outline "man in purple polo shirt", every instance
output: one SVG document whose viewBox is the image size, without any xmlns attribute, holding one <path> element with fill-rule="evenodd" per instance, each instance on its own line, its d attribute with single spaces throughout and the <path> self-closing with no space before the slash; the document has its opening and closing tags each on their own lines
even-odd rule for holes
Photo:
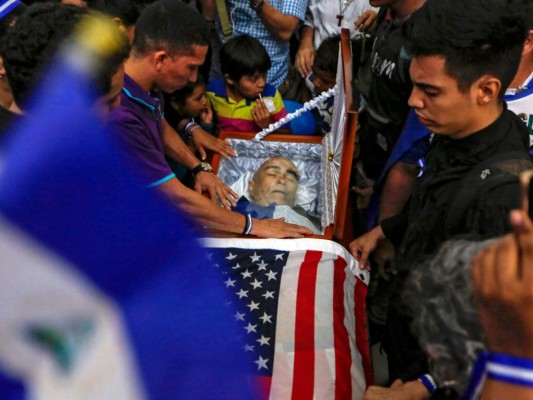
<svg viewBox="0 0 533 400">
<path fill-rule="evenodd" d="M 196 11 L 180 2 L 169 0 L 160 0 L 145 9 L 136 23 L 134 41 L 131 54 L 125 66 L 126 74 L 120 107 L 113 112 L 110 122 L 131 152 L 147 182 L 149 187 L 157 187 L 182 209 L 193 216 L 202 224 L 211 228 L 239 234 L 251 234 L 263 237 L 300 237 L 311 232 L 306 228 L 286 223 L 282 220 L 256 220 L 228 210 L 235 205 L 236 194 L 214 175 L 209 164 L 199 161 L 162 116 L 161 91 L 170 93 L 196 80 L 198 69 L 203 63 L 208 50 L 209 30 L 202 18 Z M 189 189 L 179 182 L 164 159 L 165 154 L 189 168 L 195 176 L 195 191 Z M 229 156 L 232 151 L 226 142 L 211 137 L 203 141 L 203 146 Z M 208 192 L 213 202 L 199 194 L 204 191 Z M 217 196 L 227 210 L 215 203 Z M 198 129 L 192 135 L 202 134 Z"/>
</svg>

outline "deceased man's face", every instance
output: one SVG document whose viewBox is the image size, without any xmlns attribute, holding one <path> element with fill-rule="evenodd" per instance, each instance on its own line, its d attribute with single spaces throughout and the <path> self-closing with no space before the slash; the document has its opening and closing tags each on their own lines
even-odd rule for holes
<svg viewBox="0 0 533 400">
<path fill-rule="evenodd" d="M 292 207 L 295 205 L 296 192 L 298 188 L 299 180 L 299 174 L 295 165 L 288 159 L 281 157 L 275 157 L 268 160 L 260 166 L 249 184 L 249 195 L 251 200 L 256 204 L 263 206 L 267 206 L 273 203 L 280 205 L 288 205 Z"/>
</svg>

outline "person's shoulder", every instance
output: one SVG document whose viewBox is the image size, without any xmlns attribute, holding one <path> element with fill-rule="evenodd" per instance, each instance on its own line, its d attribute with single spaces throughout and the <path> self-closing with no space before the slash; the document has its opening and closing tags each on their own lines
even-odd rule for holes
<svg viewBox="0 0 533 400">
<path fill-rule="evenodd" d="M 120 106 L 113 110 L 108 117 L 107 121 L 107 125 L 113 128 L 115 132 L 129 135 L 133 131 L 146 130 L 146 125 L 145 118 L 140 111 L 135 109 L 135 105 L 127 106 L 123 101 Z"/>
<path fill-rule="evenodd" d="M 121 104 L 116 108 L 112 110 L 108 117 L 107 122 L 110 123 L 115 123 L 132 119 L 133 120 L 139 120 L 140 118 L 138 114 L 134 109 L 134 103 L 127 99 L 121 98 Z"/>
<path fill-rule="evenodd" d="M 502 142 L 503 146 L 510 146 L 515 145 L 519 147 L 518 143 L 524 146 L 524 151 L 529 151 L 529 131 L 528 127 L 520 117 L 514 112 L 508 109 L 504 110 L 505 117 L 509 121 L 510 125 L 509 133 L 502 138 Z"/>
</svg>

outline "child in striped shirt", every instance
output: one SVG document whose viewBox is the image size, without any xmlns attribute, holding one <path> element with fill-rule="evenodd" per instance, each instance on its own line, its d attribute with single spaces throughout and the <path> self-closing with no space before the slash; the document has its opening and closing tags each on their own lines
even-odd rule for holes
<svg viewBox="0 0 533 400">
<path fill-rule="evenodd" d="M 224 79 L 210 81 L 207 90 L 207 96 L 211 102 L 215 117 L 215 127 L 217 131 L 228 131 L 257 132 L 280 120 L 287 115 L 281 96 L 277 89 L 266 82 L 266 74 L 271 66 L 271 60 L 262 44 L 257 40 L 247 35 L 232 37 L 222 48 L 220 56 L 221 67 Z"/>
</svg>

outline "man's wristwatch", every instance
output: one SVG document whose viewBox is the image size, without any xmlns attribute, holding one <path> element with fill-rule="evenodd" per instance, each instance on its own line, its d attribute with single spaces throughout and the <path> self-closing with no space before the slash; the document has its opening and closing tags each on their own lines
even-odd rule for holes
<svg viewBox="0 0 533 400">
<path fill-rule="evenodd" d="M 205 162 L 201 162 L 201 163 L 196 166 L 196 167 L 192 169 L 191 173 L 195 176 L 200 172 L 204 172 L 202 171 L 209 172 L 213 172 L 213 168 L 212 167 L 209 163 Z"/>
</svg>

